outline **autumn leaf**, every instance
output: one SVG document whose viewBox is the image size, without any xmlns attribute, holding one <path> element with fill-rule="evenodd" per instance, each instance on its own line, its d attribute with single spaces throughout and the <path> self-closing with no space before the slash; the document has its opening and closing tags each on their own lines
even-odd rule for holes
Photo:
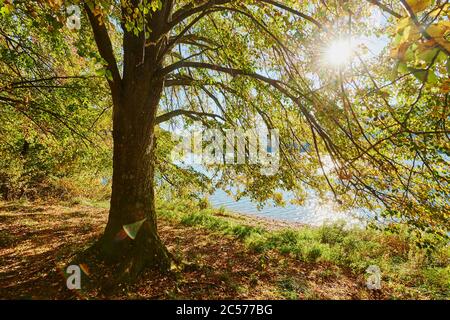
<svg viewBox="0 0 450 320">
<path fill-rule="evenodd" d="M 423 11 L 432 4 L 432 0 L 408 0 L 406 1 L 412 10 L 416 13 Z"/>
<path fill-rule="evenodd" d="M 398 47 L 392 49 L 391 52 L 391 57 L 396 59 L 403 60 L 404 60 L 406 52 L 408 49 L 410 45 L 410 43 L 404 42 L 405 43 L 401 43 Z"/>
</svg>

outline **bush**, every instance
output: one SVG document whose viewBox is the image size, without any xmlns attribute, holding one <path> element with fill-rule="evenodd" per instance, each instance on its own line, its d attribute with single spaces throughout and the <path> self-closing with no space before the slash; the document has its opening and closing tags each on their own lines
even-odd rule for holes
<svg viewBox="0 0 450 320">
<path fill-rule="evenodd" d="M 314 247 L 309 250 L 308 251 L 306 255 L 307 261 L 312 262 L 316 262 L 322 255 L 322 251 L 321 249 L 317 247 Z"/>
<path fill-rule="evenodd" d="M 75 197 L 87 197 L 94 198 L 98 196 L 102 198 L 110 192 L 108 184 L 101 184 L 100 178 L 111 176 L 111 151 L 107 144 L 92 146 L 76 139 L 70 139 L 67 132 L 59 132 L 56 138 L 48 135 L 44 135 L 30 128 L 25 135 L 18 122 L 17 126 L 4 128 L 8 133 L 0 145 L 0 198 L 7 200 L 26 199 L 31 200 L 46 199 L 69 200 Z M 0 124 L 4 125 L 3 120 L 0 116 Z M 22 122 L 23 126 L 29 125 Z"/>
<path fill-rule="evenodd" d="M 335 244 L 340 242 L 343 241 L 348 234 L 349 232 L 345 230 L 345 223 L 343 222 L 339 222 L 331 225 L 326 225 L 322 226 L 319 230 L 320 240 L 323 243 L 331 244 Z"/>
</svg>

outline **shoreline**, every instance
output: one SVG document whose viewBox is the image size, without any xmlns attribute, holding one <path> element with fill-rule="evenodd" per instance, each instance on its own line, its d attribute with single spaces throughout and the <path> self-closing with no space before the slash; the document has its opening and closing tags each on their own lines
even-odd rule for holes
<svg viewBox="0 0 450 320">
<path fill-rule="evenodd" d="M 285 229 L 315 228 L 318 227 L 304 223 L 294 221 L 280 220 L 278 219 L 260 216 L 230 210 L 225 208 L 223 212 L 219 209 L 214 207 L 211 207 L 212 210 L 219 210 L 214 212 L 215 216 L 228 218 L 250 226 L 257 226 L 262 227 L 268 231 L 273 231 Z"/>
</svg>

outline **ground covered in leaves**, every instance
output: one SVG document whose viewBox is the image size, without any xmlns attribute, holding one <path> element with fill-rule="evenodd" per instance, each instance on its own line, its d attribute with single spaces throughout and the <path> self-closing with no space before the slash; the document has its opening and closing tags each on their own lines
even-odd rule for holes
<svg viewBox="0 0 450 320">
<path fill-rule="evenodd" d="M 284 236 L 285 224 L 261 220 L 216 211 L 212 216 L 189 215 L 180 217 L 180 213 L 172 208 L 161 209 L 159 221 L 159 232 L 165 244 L 177 259 L 183 262 L 183 266 L 162 275 L 152 270 L 145 271 L 136 283 L 110 286 L 114 273 L 93 255 L 83 254 L 101 234 L 107 219 L 107 208 L 80 204 L 70 206 L 17 203 L 0 203 L 0 299 L 250 299 L 377 299 L 400 298 L 431 298 L 428 294 L 410 288 L 403 293 L 396 292 L 393 286 L 385 285 L 382 290 L 373 291 L 366 288 L 367 274 L 317 257 L 303 259 L 289 251 L 269 246 L 260 249 L 252 237 L 256 235 L 278 241 L 272 233 Z M 82 290 L 67 290 L 64 269 L 74 261 L 83 265 Z M 290 226 L 290 230 L 302 229 L 302 226 Z M 306 257 L 310 257 L 309 250 Z"/>
</svg>

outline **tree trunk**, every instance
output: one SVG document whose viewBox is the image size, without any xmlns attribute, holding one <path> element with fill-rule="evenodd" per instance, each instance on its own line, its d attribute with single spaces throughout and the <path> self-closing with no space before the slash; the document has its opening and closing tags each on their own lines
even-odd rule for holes
<svg viewBox="0 0 450 320">
<path fill-rule="evenodd" d="M 100 53 L 107 63 L 113 77 L 109 81 L 113 102 L 113 132 L 114 148 L 111 204 L 108 222 L 103 236 L 97 246 L 108 260 L 117 261 L 122 264 L 122 272 L 118 277 L 117 281 L 132 279 L 136 277 L 145 266 L 156 267 L 164 271 L 170 267 L 171 259 L 170 255 L 158 236 L 155 207 L 154 180 L 156 139 L 154 135 L 155 120 L 159 102 L 164 88 L 164 79 L 157 76 L 157 72 L 162 66 L 168 42 L 168 24 L 173 8 L 174 1 L 164 1 L 162 9 L 148 14 L 144 23 L 144 30 L 149 31 L 149 38 L 144 31 L 136 35 L 124 27 L 123 44 L 123 67 L 121 76 L 118 69 L 108 31 L 103 24 L 99 24 L 94 14 L 90 11 L 89 6 L 85 6 L 94 31 L 95 39 Z M 145 220 L 136 236 L 125 233 L 124 226 Z M 126 2 L 131 9 L 136 10 L 141 2 L 136 0 Z M 130 18 L 124 5 L 122 9 L 122 16 Z"/>
<path fill-rule="evenodd" d="M 114 148 L 113 163 L 112 192 L 109 219 L 103 236 L 100 242 L 100 247 L 105 258 L 112 262 L 116 261 L 121 263 L 121 273 L 118 280 L 133 280 L 144 267 L 156 267 L 162 270 L 167 270 L 170 266 L 170 255 L 158 236 L 155 206 L 154 181 L 155 160 L 154 151 L 156 144 L 156 139 L 154 133 L 154 126 L 157 107 L 162 93 L 163 81 L 130 81 L 124 86 L 120 101 L 114 102 L 113 129 Z M 123 226 L 134 223 L 145 219 L 134 240 L 125 233 Z"/>
</svg>

